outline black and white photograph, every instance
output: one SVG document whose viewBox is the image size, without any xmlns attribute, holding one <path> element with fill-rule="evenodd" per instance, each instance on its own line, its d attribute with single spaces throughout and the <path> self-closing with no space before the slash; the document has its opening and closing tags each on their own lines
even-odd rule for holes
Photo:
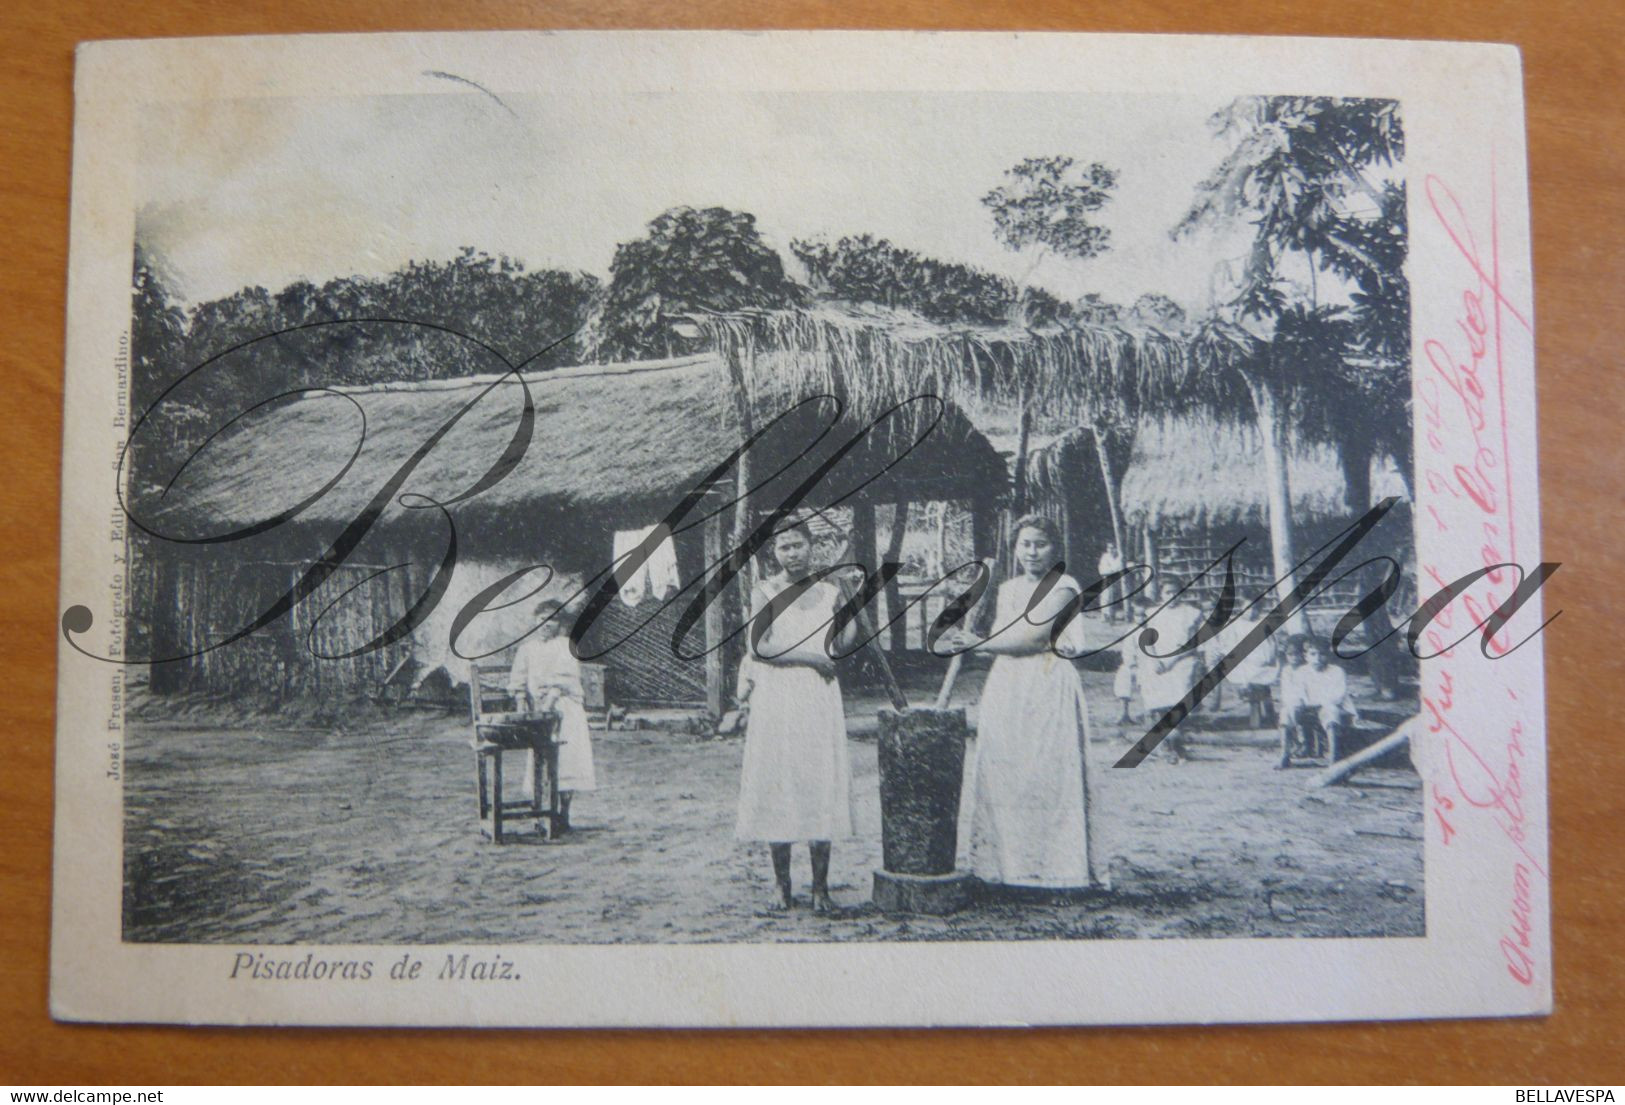
<svg viewBox="0 0 1625 1105">
<path fill-rule="evenodd" d="M 212 984 L 367 981 L 416 947 L 429 974 L 453 981 L 521 978 L 510 952 L 540 946 L 846 945 L 1206 948 L 1337 963 L 1317 945 L 1420 948 L 1459 930 L 1455 905 L 1438 915 L 1435 845 L 1458 831 L 1438 771 L 1464 775 L 1445 738 L 1434 661 L 1475 626 L 1428 597 L 1489 555 L 1419 556 L 1418 533 L 1446 528 L 1430 496 L 1489 497 L 1470 477 L 1447 488 L 1425 450 L 1450 441 L 1411 289 L 1420 271 L 1440 285 L 1437 178 L 1416 169 L 1412 99 L 1373 80 L 1211 80 L 902 86 L 758 80 L 571 80 L 639 35 L 585 50 L 544 40 L 541 55 L 576 61 L 523 86 L 425 51 L 385 89 L 333 76 L 334 89 L 154 96 L 124 108 L 129 242 L 96 257 L 128 274 L 113 412 L 111 596 L 81 605 L 64 583 L 63 654 L 110 688 L 117 761 L 117 943 L 126 948 L 215 948 Z M 1288 1009 L 1334 1017 L 1340 1000 L 1302 980 Z M 1435 259 L 1418 267 L 1412 230 L 1425 210 Z M 1270 999 L 1235 992 L 1216 1001 L 1266 1017 Z M 1512 947 L 1498 973 L 1532 970 L 1539 954 Z"/>
<path fill-rule="evenodd" d="M 1404 114 L 1397 101 L 1258 94 L 1218 103 L 1179 98 L 823 95 L 649 98 L 592 112 L 485 92 L 454 74 L 430 74 L 421 97 L 154 107 L 144 120 L 148 194 L 137 215 L 131 348 L 129 650 L 171 660 L 132 670 L 128 691 L 124 934 L 129 941 L 323 943 L 782 941 L 1422 935 L 1420 787 L 1402 748 L 1361 763 L 1353 786 L 1310 789 L 1311 775 L 1378 744 L 1418 710 L 1414 676 L 1382 608 L 1335 648 L 1334 626 L 1373 585 L 1361 571 L 1324 586 L 1131 770 L 1111 765 L 1289 592 L 1304 557 L 1384 499 L 1398 500 L 1360 552 L 1386 556 L 1414 596 Z M 979 622 L 932 632 L 986 559 Z M 351 220 L 394 225 L 399 257 L 356 253 Z M 252 125 L 271 136 L 251 159 L 223 165 L 221 137 Z M 658 189 L 617 194 L 611 182 L 652 161 L 676 167 Z M 828 651 L 824 631 L 871 577 L 882 584 Z M 724 118 L 730 148 L 689 144 L 684 120 Z M 739 629 L 793 587 L 763 636 Z M 1205 622 L 1218 632 L 1179 652 Z"/>
</svg>

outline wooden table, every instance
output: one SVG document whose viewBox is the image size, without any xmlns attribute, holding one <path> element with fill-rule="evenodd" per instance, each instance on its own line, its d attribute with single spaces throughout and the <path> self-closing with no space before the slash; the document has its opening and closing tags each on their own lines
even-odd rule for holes
<svg viewBox="0 0 1625 1105">
<path fill-rule="evenodd" d="M 558 742 L 554 739 L 557 729 L 557 716 L 513 713 L 486 715 L 474 722 L 474 748 L 479 819 L 482 831 L 497 845 L 503 844 L 505 823 L 516 820 L 534 820 L 546 838 L 555 835 L 560 815 L 558 780 Z M 526 800 L 511 800 L 504 797 L 504 752 L 526 752 L 530 795 Z"/>
<path fill-rule="evenodd" d="M 598 1080 L 1279 1081 L 1578 1083 L 1619 1080 L 1625 969 L 1619 919 L 1625 876 L 1625 807 L 1618 798 L 1625 758 L 1612 690 L 1625 685 L 1618 545 L 1625 479 L 1625 373 L 1617 366 L 1625 279 L 1625 89 L 1625 6 L 1578 0 L 1480 2 L 1387 0 L 1321 5 L 1292 0 L 1238 0 L 1224 5 L 1104 0 L 875 0 L 829 4 L 790 0 L 722 0 L 525 3 L 520 0 L 403 0 L 357 3 L 309 0 L 224 4 L 209 0 L 62 1 L 9 4 L 0 18 L 6 64 L 0 76 L 0 158 L 8 249 L 0 274 L 6 322 L 0 374 L 10 415 L 1 439 L 5 525 L 0 532 L 0 729 L 8 736 L 0 797 L 0 1072 L 45 1086 L 90 1083 Z M 1537 292 L 1540 421 L 1545 553 L 1565 565 L 1546 589 L 1548 609 L 1568 608 L 1546 634 L 1557 1011 L 1550 1019 L 1313 1026 L 946 1032 L 532 1032 L 222 1029 L 57 1026 L 46 1015 L 58 554 L 57 528 L 73 46 L 81 38 L 417 29 L 600 28 L 617 26 L 1000 29 L 1260 33 L 1494 40 L 1521 45 L 1526 69 Z"/>
</svg>

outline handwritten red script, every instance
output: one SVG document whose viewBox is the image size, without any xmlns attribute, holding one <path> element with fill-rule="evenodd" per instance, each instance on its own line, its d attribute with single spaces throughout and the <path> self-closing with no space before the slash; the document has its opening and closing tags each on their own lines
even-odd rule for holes
<svg viewBox="0 0 1625 1105">
<path fill-rule="evenodd" d="M 1527 309 L 1514 302 L 1503 287 L 1495 177 L 1491 168 L 1488 218 L 1475 221 L 1448 183 L 1433 174 L 1424 180 L 1428 210 L 1454 246 L 1466 276 L 1454 333 L 1423 342 L 1424 362 L 1415 384 L 1422 435 L 1419 451 L 1419 526 L 1440 538 L 1424 545 L 1455 549 L 1477 545 L 1481 565 L 1443 564 L 1424 557 L 1421 572 L 1439 587 L 1471 568 L 1517 563 L 1505 372 L 1509 331 L 1533 335 Z M 1442 612 L 1424 638 L 1436 658 L 1423 665 L 1423 721 L 1443 755 L 1446 776 L 1431 782 L 1432 822 L 1446 847 L 1458 842 L 1469 822 L 1486 822 L 1513 844 L 1500 949 L 1511 978 L 1528 987 L 1535 983 L 1533 885 L 1549 877 L 1538 857 L 1540 836 L 1529 826 L 1525 786 L 1530 726 L 1516 692 L 1503 686 L 1505 700 L 1487 712 L 1494 722 L 1466 721 L 1462 713 L 1467 664 L 1480 684 L 1486 673 L 1476 634 L 1447 649 L 1462 633 L 1449 631 L 1459 617 L 1461 629 L 1481 622 L 1503 602 L 1518 581 L 1508 568 L 1498 568 L 1487 573 Z M 1489 658 L 1503 656 L 1510 648 L 1504 629 L 1483 645 Z"/>
</svg>

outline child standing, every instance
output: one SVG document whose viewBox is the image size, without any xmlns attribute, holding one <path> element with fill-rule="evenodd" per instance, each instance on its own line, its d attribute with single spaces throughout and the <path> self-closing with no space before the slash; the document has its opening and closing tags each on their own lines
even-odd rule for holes
<svg viewBox="0 0 1625 1105">
<path fill-rule="evenodd" d="M 1123 604 L 1124 583 L 1120 580 L 1113 583 L 1107 588 L 1105 596 L 1105 614 L 1107 622 L 1112 623 L 1124 618 L 1132 622 L 1133 614 Z M 1097 564 L 1099 578 L 1103 580 L 1124 569 L 1124 562 L 1115 542 L 1108 541 L 1105 550 Z"/>
<path fill-rule="evenodd" d="M 1136 658 L 1135 672 L 1147 721 L 1155 721 L 1184 699 L 1201 676 L 1199 651 L 1174 652 L 1193 637 L 1202 619 L 1202 612 L 1184 600 L 1171 582 L 1164 579 L 1156 582 L 1153 601 L 1161 606 L 1145 625 L 1157 631 L 1156 655 L 1144 653 Z M 1189 718 L 1165 735 L 1161 745 L 1168 762 L 1177 766 L 1185 761 L 1188 753 L 1182 728 Z M 1131 638 L 1138 649 L 1138 633 Z"/>
<path fill-rule="evenodd" d="M 1118 725 L 1132 724 L 1133 720 L 1130 714 L 1130 705 L 1138 690 L 1136 671 L 1138 649 L 1135 632 L 1118 647 L 1119 663 L 1113 681 L 1113 693 L 1122 705 Z M 1126 615 L 1132 624 L 1135 616 L 1132 610 Z"/>
<path fill-rule="evenodd" d="M 532 635 L 518 646 L 509 678 L 509 689 L 522 711 L 555 715 L 558 719 L 558 787 L 560 794 L 560 830 L 569 831 L 571 803 L 576 792 L 596 789 L 596 780 L 590 730 L 584 706 L 580 663 L 562 633 L 558 616 L 564 604 L 556 600 L 543 600 L 533 611 L 542 620 Z"/>
</svg>

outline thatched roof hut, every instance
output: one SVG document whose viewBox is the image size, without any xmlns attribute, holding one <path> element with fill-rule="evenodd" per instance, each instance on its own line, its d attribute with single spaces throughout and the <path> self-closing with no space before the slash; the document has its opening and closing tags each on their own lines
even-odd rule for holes
<svg viewBox="0 0 1625 1105">
<path fill-rule="evenodd" d="M 1263 447 L 1252 425 L 1188 417 L 1148 421 L 1138 431 L 1131 463 L 1122 482 L 1122 500 L 1125 519 L 1132 524 L 1158 527 L 1169 524 L 1215 528 L 1268 526 L 1267 487 Z M 1288 455 L 1288 474 L 1294 515 L 1299 521 L 1316 522 L 1348 516 L 1347 484 L 1338 453 L 1331 444 L 1299 441 Z M 1390 495 L 1406 497 L 1407 493 L 1392 457 L 1381 456 L 1372 463 L 1372 502 Z"/>
<path fill-rule="evenodd" d="M 1216 371 L 1259 356 L 1262 342 L 1237 326 L 1208 326 L 1189 334 L 1168 333 L 1151 327 L 1080 323 L 1048 328 L 942 326 L 893 308 L 823 305 L 809 309 L 744 311 L 696 316 L 710 346 L 743 363 L 746 388 L 754 387 L 752 365 L 766 365 L 770 382 L 842 394 L 859 410 L 877 410 L 901 395 L 933 394 L 956 404 L 983 429 L 989 416 L 1024 410 L 1032 413 L 1034 428 L 1063 432 L 1093 417 L 1138 417 L 1142 412 L 1195 402 L 1223 412 L 1240 411 L 1246 399 L 1232 372 Z"/>
<path fill-rule="evenodd" d="M 398 665 L 408 642 L 346 662 L 341 678 L 311 659 L 301 640 L 316 636 L 326 655 L 344 655 L 383 635 L 424 592 L 450 538 L 434 504 L 447 506 L 457 534 L 457 578 L 413 636 L 412 650 L 448 664 L 449 621 L 474 592 L 518 568 L 544 563 L 560 575 L 593 580 L 612 563 L 615 533 L 657 524 L 697 488 L 714 488 L 715 495 L 674 538 L 681 581 L 701 580 L 725 547 L 716 508 L 735 497 L 735 470 L 720 467 L 756 433 L 748 464 L 749 505 L 766 512 L 810 482 L 803 505 L 852 507 L 854 536 L 873 544 L 873 504 L 922 500 L 996 501 L 1009 482 L 1005 460 L 959 409 L 935 399 L 909 404 L 844 454 L 839 453 L 869 422 L 831 398 L 771 385 L 775 355 L 758 358 L 744 403 L 736 364 L 710 353 L 656 362 L 583 366 L 540 373 L 325 389 L 254 410 L 204 447 L 142 518 L 156 531 L 182 540 L 265 528 L 247 541 L 191 546 L 165 543 L 151 607 L 166 624 L 154 632 L 177 654 L 224 637 L 264 609 L 350 524 L 374 508 L 378 519 L 342 570 L 284 620 L 229 654 L 206 652 L 176 683 L 215 689 L 265 681 L 270 670 L 288 693 L 333 683 L 364 689 Z M 608 659 L 620 701 L 720 703 L 727 682 L 718 650 L 703 662 L 674 660 L 670 643 L 686 599 L 654 615 L 613 602 L 593 628 L 608 645 L 631 635 Z M 496 630 L 505 617 L 525 621 L 528 608 L 492 611 Z M 526 394 L 533 420 L 526 430 Z"/>
<path fill-rule="evenodd" d="M 459 517 L 504 523 L 518 517 L 589 517 L 621 530 L 655 523 L 746 441 L 729 369 L 719 355 L 705 354 L 665 361 L 576 367 L 516 377 L 491 376 L 322 390 L 255 413 L 209 444 L 183 472 L 152 515 L 158 529 L 180 536 L 251 526 L 316 495 L 292 521 L 323 529 L 355 519 L 396 472 L 444 428 L 444 436 L 397 490 L 448 502 L 468 494 L 519 439 L 526 390 L 534 407 L 534 430 L 511 472 L 456 505 Z M 862 475 L 881 474 L 864 492 L 869 499 L 982 497 L 1004 485 L 1005 465 L 990 443 L 953 407 L 923 404 L 937 424 L 913 450 L 894 417 L 844 461 L 808 500 L 815 505 L 852 489 Z M 751 454 L 753 474 L 786 469 L 759 497 L 770 506 L 775 491 L 787 491 L 863 425 L 850 415 L 820 437 L 835 405 L 826 400 L 804 403 L 778 423 L 773 422 L 793 406 L 789 391 L 762 387 L 747 412 L 764 436 Z M 391 502 L 379 524 L 386 526 L 403 511 Z"/>
</svg>

